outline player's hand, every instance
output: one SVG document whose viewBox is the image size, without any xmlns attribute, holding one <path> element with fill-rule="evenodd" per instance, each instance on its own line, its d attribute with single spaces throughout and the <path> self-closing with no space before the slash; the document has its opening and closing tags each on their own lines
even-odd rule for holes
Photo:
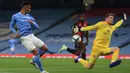
<svg viewBox="0 0 130 73">
<path fill-rule="evenodd" d="M 33 21 L 32 20 L 28 20 L 29 23 L 32 24 L 33 24 Z"/>
<path fill-rule="evenodd" d="M 20 34 L 18 33 L 17 33 L 12 36 L 15 38 L 20 38 Z"/>
<path fill-rule="evenodd" d="M 127 17 L 125 13 L 123 13 L 123 19 L 126 20 L 127 20 Z"/>
<path fill-rule="evenodd" d="M 74 33 L 76 33 L 80 31 L 78 27 L 79 26 L 73 26 L 72 29 Z"/>
</svg>

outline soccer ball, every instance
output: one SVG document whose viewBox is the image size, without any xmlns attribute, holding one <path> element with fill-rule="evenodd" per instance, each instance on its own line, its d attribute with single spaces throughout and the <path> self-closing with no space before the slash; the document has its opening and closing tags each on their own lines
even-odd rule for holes
<svg viewBox="0 0 130 73">
<path fill-rule="evenodd" d="M 81 42 L 81 37 L 80 36 L 76 34 L 76 35 L 73 36 L 72 39 L 73 42 Z"/>
</svg>

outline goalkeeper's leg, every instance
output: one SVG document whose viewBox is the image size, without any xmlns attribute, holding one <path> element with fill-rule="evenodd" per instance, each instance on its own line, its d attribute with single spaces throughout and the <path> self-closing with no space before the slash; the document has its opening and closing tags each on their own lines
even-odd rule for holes
<svg viewBox="0 0 130 73">
<path fill-rule="evenodd" d="M 76 59 L 75 58 L 75 63 L 76 61 L 81 63 L 84 67 L 88 69 L 92 69 L 94 66 L 96 62 L 96 61 L 100 55 L 100 52 L 96 52 L 94 51 L 96 50 L 92 51 L 90 56 L 89 61 L 83 59 L 79 57 Z"/>
<path fill-rule="evenodd" d="M 111 62 L 109 66 L 111 68 L 112 68 L 119 65 L 121 62 L 121 61 L 118 57 L 120 50 L 118 47 L 110 47 L 112 48 L 108 48 L 103 51 L 103 54 L 106 55 L 112 54 L 112 57 Z"/>
</svg>

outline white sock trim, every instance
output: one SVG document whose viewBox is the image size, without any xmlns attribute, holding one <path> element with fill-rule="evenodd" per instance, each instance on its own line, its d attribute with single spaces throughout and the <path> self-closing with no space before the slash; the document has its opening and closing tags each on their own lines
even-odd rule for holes
<svg viewBox="0 0 130 73">
<path fill-rule="evenodd" d="M 80 59 L 82 58 L 78 58 L 78 61 L 82 60 Z"/>
<path fill-rule="evenodd" d="M 68 47 L 66 45 L 65 49 L 66 51 Z"/>
</svg>

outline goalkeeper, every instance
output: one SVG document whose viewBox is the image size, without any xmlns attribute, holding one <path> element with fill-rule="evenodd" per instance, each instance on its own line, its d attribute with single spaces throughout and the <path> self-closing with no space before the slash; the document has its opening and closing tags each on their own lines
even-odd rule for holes
<svg viewBox="0 0 130 73">
<path fill-rule="evenodd" d="M 96 37 L 94 41 L 91 53 L 89 60 L 90 61 L 84 60 L 83 59 L 79 57 L 76 59 L 75 58 L 75 62 L 80 62 L 85 68 L 90 69 L 94 67 L 95 63 L 99 56 L 103 56 L 107 55 L 112 54 L 112 57 L 111 62 L 109 66 L 111 68 L 112 68 L 119 65 L 121 62 L 121 61 L 122 60 L 118 59 L 118 55 L 120 51 L 121 50 L 117 47 L 109 47 L 110 42 L 113 31 L 115 31 L 120 25 L 121 27 L 121 25 L 127 18 L 125 12 L 124 14 L 124 18 L 119 21 L 114 25 L 110 25 L 113 24 L 114 16 L 114 14 L 112 13 L 108 13 L 107 15 L 106 13 L 105 21 L 101 21 L 96 24 L 91 26 L 83 27 L 82 26 L 81 31 L 85 31 L 96 30 Z"/>
</svg>

